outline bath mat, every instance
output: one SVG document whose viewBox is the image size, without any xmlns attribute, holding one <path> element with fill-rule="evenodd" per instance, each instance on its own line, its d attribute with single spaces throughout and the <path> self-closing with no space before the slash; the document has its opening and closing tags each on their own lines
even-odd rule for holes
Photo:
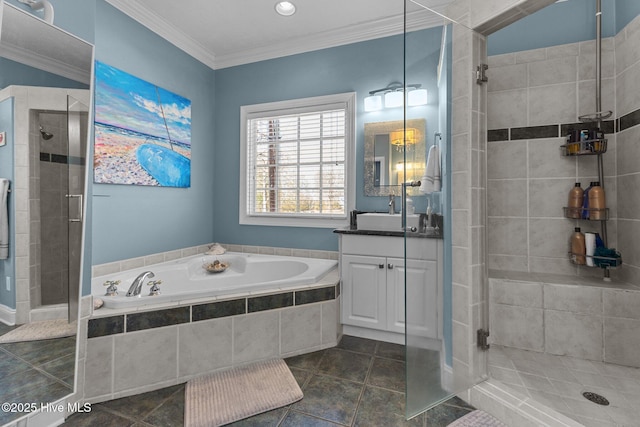
<svg viewBox="0 0 640 427">
<path fill-rule="evenodd" d="M 489 414 L 483 411 L 479 410 L 475 410 L 447 425 L 447 427 L 508 427 L 500 421 Z"/>
<path fill-rule="evenodd" d="M 195 378 L 187 382 L 185 389 L 185 426 L 190 427 L 220 426 L 287 405 L 302 399 L 303 394 L 287 365 L 282 359 L 275 359 L 256 363 L 210 374 Z"/>
<path fill-rule="evenodd" d="M 68 337 L 76 334 L 78 322 L 74 321 L 70 323 L 65 319 L 52 320 L 41 321 L 25 324 L 1 336 L 0 337 L 0 344 L 5 343 L 29 341 Z"/>
</svg>

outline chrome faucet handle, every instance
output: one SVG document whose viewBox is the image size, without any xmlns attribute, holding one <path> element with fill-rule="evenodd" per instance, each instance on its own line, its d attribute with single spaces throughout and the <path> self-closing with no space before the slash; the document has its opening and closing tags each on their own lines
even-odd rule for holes
<svg viewBox="0 0 640 427">
<path fill-rule="evenodd" d="M 121 282 L 120 280 L 116 280 L 114 281 L 107 281 L 102 285 L 108 287 L 106 291 L 105 296 L 114 296 L 118 295 L 118 291 L 117 284 L 118 286 Z"/>
<path fill-rule="evenodd" d="M 149 281 L 146 285 L 151 286 L 149 294 L 149 296 L 156 296 L 160 294 L 160 288 L 158 285 L 162 283 L 162 280 L 157 280 L 153 281 Z"/>
</svg>

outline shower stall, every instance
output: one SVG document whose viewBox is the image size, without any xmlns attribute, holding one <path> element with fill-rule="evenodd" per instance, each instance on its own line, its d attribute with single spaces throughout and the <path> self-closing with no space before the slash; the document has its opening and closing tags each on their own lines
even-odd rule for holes
<svg viewBox="0 0 640 427">
<path fill-rule="evenodd" d="M 51 315 L 67 317 L 70 321 L 77 319 L 77 304 L 79 291 L 84 179 L 85 175 L 85 159 L 88 125 L 88 106 L 71 96 L 67 96 L 67 111 L 31 110 L 30 156 L 33 167 L 29 173 L 33 184 L 30 188 L 30 204 L 34 210 L 30 215 L 31 249 L 32 258 L 30 268 L 34 275 L 30 283 L 31 308 L 48 311 Z"/>
<path fill-rule="evenodd" d="M 489 24 L 478 18 L 480 35 L 461 24 L 476 21 L 463 6 L 446 26 L 452 39 L 449 75 L 449 87 L 438 97 L 442 117 L 449 127 L 437 124 L 443 135 L 443 192 L 429 197 L 444 215 L 443 339 L 440 362 L 429 364 L 418 336 L 406 331 L 407 417 L 456 390 L 472 404 L 489 411 L 511 425 L 637 426 L 640 389 L 640 359 L 634 349 L 640 345 L 640 317 L 636 314 L 640 295 L 640 271 L 637 250 L 638 232 L 637 195 L 629 190 L 637 187 L 638 119 L 638 61 L 637 48 L 640 18 L 619 13 L 633 8 L 625 1 L 603 3 L 595 0 L 587 2 L 529 3 L 526 22 L 511 17 L 512 29 L 497 18 Z M 568 237 L 576 226 L 603 236 L 608 248 L 615 248 L 625 259 L 623 266 L 606 270 L 590 268 L 570 263 Z M 554 29 L 553 35 L 562 40 L 561 31 L 571 31 L 568 43 L 549 46 L 547 38 L 534 48 L 487 56 L 488 35 L 503 27 L 509 44 L 531 42 L 544 23 L 564 16 L 568 22 L 577 16 L 589 17 L 577 27 L 589 29 L 589 36 L 576 43 L 575 27 Z M 606 223 L 565 218 L 563 208 L 574 182 L 603 181 L 608 211 Z M 563 156 L 562 148 L 570 129 L 586 130 L 600 128 L 608 145 L 607 152 L 589 156 Z M 405 45 L 405 82 L 418 81 L 424 60 Z M 410 325 L 412 293 L 406 283 L 406 320 Z M 407 1 L 407 16 L 414 14 L 417 1 Z M 492 15 L 479 6 L 477 12 Z M 431 134 L 433 120 L 426 121 Z"/>
<path fill-rule="evenodd" d="M 491 347 L 489 354 L 490 377 L 500 383 L 510 395 L 522 402 L 535 402 L 566 416 L 565 423 L 577 422 L 587 426 L 627 426 L 638 425 L 640 393 L 640 358 L 635 350 L 640 344 L 640 317 L 636 314 L 640 295 L 637 243 L 638 234 L 637 193 L 638 166 L 637 161 L 639 104 L 637 100 L 639 65 L 636 50 L 640 17 L 617 12 L 625 7 L 625 1 L 556 3 L 530 17 L 529 26 L 555 18 L 584 17 L 584 35 L 576 42 L 576 32 L 561 28 L 554 29 L 555 45 L 533 44 L 530 49 L 497 51 L 501 35 L 487 41 L 494 51 L 489 57 L 490 80 L 488 90 L 487 209 Z M 622 255 L 610 269 L 571 263 L 568 237 L 575 228 L 601 235 L 604 245 Z M 564 215 L 569 190 L 579 181 L 585 189 L 591 181 L 600 181 L 606 192 L 606 215 L 576 219 Z M 566 152 L 573 130 L 585 133 L 597 129 L 605 134 L 590 151 Z M 528 31 L 525 23 L 516 23 L 504 29 L 506 39 Z"/>
<path fill-rule="evenodd" d="M 15 323 L 20 324 L 60 318 L 75 320 L 77 316 L 81 264 L 84 200 L 85 164 L 88 130 L 88 107 L 90 95 L 88 90 L 11 86 L 3 91 L 14 100 L 13 180 L 9 215 L 16 228 L 11 242 L 15 256 L 9 257 L 15 267 L 3 269 L 8 280 L 16 284 L 16 304 Z"/>
</svg>

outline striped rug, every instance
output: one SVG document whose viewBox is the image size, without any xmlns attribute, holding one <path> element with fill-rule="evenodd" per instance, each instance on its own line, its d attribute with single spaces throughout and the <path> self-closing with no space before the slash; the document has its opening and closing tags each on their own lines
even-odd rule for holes
<svg viewBox="0 0 640 427">
<path fill-rule="evenodd" d="M 285 362 L 281 359 L 263 361 L 210 374 L 192 379 L 185 386 L 185 427 L 203 427 L 218 426 L 230 423 L 290 404 L 303 398 L 303 393 Z"/>
</svg>

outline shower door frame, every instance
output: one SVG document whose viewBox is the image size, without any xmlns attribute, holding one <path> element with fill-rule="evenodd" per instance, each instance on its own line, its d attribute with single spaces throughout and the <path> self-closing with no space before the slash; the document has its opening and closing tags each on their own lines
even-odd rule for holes
<svg viewBox="0 0 640 427">
<path fill-rule="evenodd" d="M 30 221 L 32 208 L 29 201 L 31 182 L 31 167 L 30 158 L 32 154 L 29 134 L 30 110 L 57 111 L 66 111 L 68 94 L 80 100 L 86 105 L 90 105 L 90 91 L 85 89 L 69 89 L 21 86 L 10 86 L 6 90 L 9 97 L 14 97 L 14 180 L 11 186 L 14 203 L 13 216 L 15 227 L 15 235 L 12 235 L 15 249 L 14 266 L 14 281 L 16 289 L 16 307 L 14 321 L 17 325 L 45 319 L 50 313 L 31 306 L 32 299 L 30 287 L 35 269 L 30 268 L 33 261 L 29 248 L 32 236 Z M 65 307 L 63 316 L 67 316 Z"/>
<path fill-rule="evenodd" d="M 68 268 L 68 318 L 70 322 L 78 319 L 79 311 L 80 287 L 82 274 L 83 252 L 84 213 L 85 209 L 84 202 L 86 191 L 85 185 L 86 165 L 86 158 L 88 142 L 89 122 L 89 106 L 70 95 L 67 95 L 67 129 L 68 133 L 67 154 L 67 191 L 66 198 L 68 209 Z"/>
</svg>

